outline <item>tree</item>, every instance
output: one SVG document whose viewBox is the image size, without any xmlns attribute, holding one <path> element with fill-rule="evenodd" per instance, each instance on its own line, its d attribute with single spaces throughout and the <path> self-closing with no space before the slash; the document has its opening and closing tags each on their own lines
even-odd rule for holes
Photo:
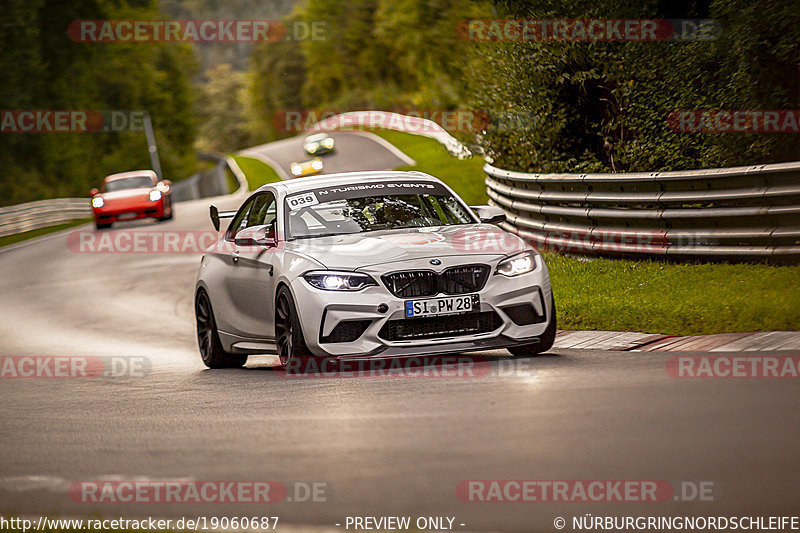
<svg viewBox="0 0 800 533">
<path fill-rule="evenodd" d="M 261 43 L 255 47 L 251 59 L 251 67 L 248 73 L 250 81 L 250 89 L 251 117 L 250 128 L 256 138 L 266 140 L 280 138 L 288 134 L 276 124 L 275 116 L 288 110 L 299 110 L 303 108 L 302 91 L 306 77 L 305 59 L 297 42 L 282 41 L 274 43 Z"/>
<path fill-rule="evenodd" d="M 255 49 L 251 63 L 254 110 L 262 124 L 262 134 L 271 137 L 282 134 L 269 124 L 276 112 L 304 109 L 331 110 L 373 109 L 446 110 L 456 108 L 465 100 L 467 85 L 464 80 L 466 68 L 464 58 L 472 44 L 459 38 L 456 30 L 459 20 L 473 16 L 487 16 L 491 13 L 488 2 L 462 0 L 337 0 L 326 2 L 303 1 L 285 22 L 290 29 L 296 24 L 317 25 L 322 38 L 261 44 Z"/>
<path fill-rule="evenodd" d="M 194 64 L 191 49 L 185 44 L 148 42 L 115 42 L 105 43 L 75 42 L 68 37 L 67 28 L 72 21 L 84 19 L 158 19 L 159 14 L 155 0 L 120 5 L 103 0 L 84 0 L 66 3 L 55 0 L 8 0 L 3 23 L 0 90 L 0 108 L 7 110 L 123 110 L 149 113 L 152 118 L 165 178 L 178 179 L 191 174 L 195 164 L 192 145 L 195 133 L 189 80 Z M 4 170 L 0 188 L 3 204 L 10 204 L 41 198 L 64 196 L 83 196 L 107 174 L 151 166 L 143 131 L 121 132 L 73 133 L 1 133 L 0 160 Z"/>
<path fill-rule="evenodd" d="M 230 64 L 222 63 L 205 72 L 207 82 L 198 85 L 197 114 L 200 124 L 197 146 L 202 151 L 230 151 L 250 144 L 248 109 L 248 78 L 245 72 L 235 72 Z"/>
</svg>

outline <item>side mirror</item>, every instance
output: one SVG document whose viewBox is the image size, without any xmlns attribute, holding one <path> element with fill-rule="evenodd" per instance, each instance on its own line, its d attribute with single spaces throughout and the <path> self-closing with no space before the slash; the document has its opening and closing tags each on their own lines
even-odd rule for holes
<svg viewBox="0 0 800 533">
<path fill-rule="evenodd" d="M 235 244 L 239 246 L 267 246 L 265 247 L 275 246 L 276 241 L 274 225 L 262 225 L 245 228 L 238 232 L 235 237 Z"/>
<path fill-rule="evenodd" d="M 481 222 L 481 223 L 498 224 L 506 221 L 507 219 L 506 213 L 498 207 L 486 205 L 479 206 L 471 206 L 471 208 L 478 216 Z"/>
<path fill-rule="evenodd" d="M 171 186 L 172 184 L 171 180 L 162 180 L 163 185 L 165 185 L 167 187 Z"/>
<path fill-rule="evenodd" d="M 100 191 L 96 188 L 92 188 L 90 191 L 90 196 L 92 196 L 92 197 L 98 194 L 99 192 Z"/>
</svg>

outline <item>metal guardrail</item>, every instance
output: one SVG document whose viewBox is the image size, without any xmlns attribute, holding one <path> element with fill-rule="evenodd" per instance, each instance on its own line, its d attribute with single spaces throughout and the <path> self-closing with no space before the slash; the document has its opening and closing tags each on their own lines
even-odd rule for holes
<svg viewBox="0 0 800 533">
<path fill-rule="evenodd" d="M 600 174 L 532 174 L 503 170 L 489 164 L 485 165 L 487 191 L 491 204 L 503 209 L 509 218 L 504 227 L 541 248 L 595 255 L 659 256 L 718 258 L 756 258 L 769 257 L 800 258 L 800 162 L 741 167 L 671 172 Z"/>
<path fill-rule="evenodd" d="M 195 174 L 173 184 L 172 189 L 173 201 L 179 202 L 223 195 L 230 193 L 226 175 L 226 162 L 224 158 L 217 161 L 214 167 L 209 169 Z"/>
<path fill-rule="evenodd" d="M 37 201 L 0 208 L 0 237 L 16 234 L 68 222 L 73 220 L 92 217 L 89 197 L 84 198 L 63 198 Z M 247 194 L 248 185 L 244 174 L 232 158 L 219 155 L 209 155 L 205 157 L 217 161 L 217 165 L 211 169 L 175 183 L 173 187 L 173 198 L 175 202 L 214 196 L 224 195 L 230 193 L 225 173 L 229 168 L 239 184 L 236 194 Z"/>
<path fill-rule="evenodd" d="M 249 185 L 245 174 L 238 165 L 234 158 L 230 156 L 225 156 L 225 160 L 229 168 L 238 182 L 239 186 L 237 190 L 232 194 L 239 195 L 246 195 L 249 191 Z"/>
<path fill-rule="evenodd" d="M 57 199 L 37 201 L 6 207 L 0 209 L 0 237 L 19 233 L 68 222 L 76 219 L 87 218 L 92 216 L 89 198 L 62 198 Z"/>
<path fill-rule="evenodd" d="M 248 185 L 245 175 L 233 158 L 217 153 L 199 153 L 198 158 L 216 163 L 213 168 L 200 172 L 173 184 L 173 201 L 178 202 L 231 194 L 227 176 L 228 169 L 239 184 L 235 192 L 242 195 L 248 191 Z"/>
</svg>

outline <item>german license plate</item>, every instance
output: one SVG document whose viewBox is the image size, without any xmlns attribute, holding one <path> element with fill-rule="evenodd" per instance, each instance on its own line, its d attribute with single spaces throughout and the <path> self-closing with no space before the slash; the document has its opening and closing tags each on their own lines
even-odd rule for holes
<svg viewBox="0 0 800 533">
<path fill-rule="evenodd" d="M 477 312 L 480 308 L 480 300 L 478 294 L 418 300 L 409 300 L 405 301 L 405 314 L 406 318 L 412 318 L 432 316 L 453 315 L 473 312 Z"/>
<path fill-rule="evenodd" d="M 137 213 L 133 212 L 129 213 L 123 213 L 117 216 L 118 220 L 128 220 L 133 219 L 137 217 Z"/>
</svg>

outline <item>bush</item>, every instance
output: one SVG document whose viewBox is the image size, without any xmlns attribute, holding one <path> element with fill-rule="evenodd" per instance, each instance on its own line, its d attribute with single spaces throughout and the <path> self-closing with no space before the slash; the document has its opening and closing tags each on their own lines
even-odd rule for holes
<svg viewBox="0 0 800 533">
<path fill-rule="evenodd" d="M 526 3 L 497 1 L 500 17 L 544 19 L 565 18 L 713 18 L 722 26 L 716 40 L 673 42 L 488 42 L 476 43 L 469 75 L 473 105 L 490 113 L 505 112 L 528 118 L 527 128 L 490 128 L 480 141 L 499 167 L 532 172 L 593 172 L 681 170 L 797 160 L 800 153 L 800 135 L 788 133 L 679 133 L 668 129 L 667 118 L 672 111 L 692 109 L 725 109 L 758 110 L 797 109 L 800 90 L 800 4 L 795 0 L 752 2 L 748 0 L 698 0 L 679 3 L 651 0 L 637 6 L 623 0 L 536 0 Z"/>
</svg>

